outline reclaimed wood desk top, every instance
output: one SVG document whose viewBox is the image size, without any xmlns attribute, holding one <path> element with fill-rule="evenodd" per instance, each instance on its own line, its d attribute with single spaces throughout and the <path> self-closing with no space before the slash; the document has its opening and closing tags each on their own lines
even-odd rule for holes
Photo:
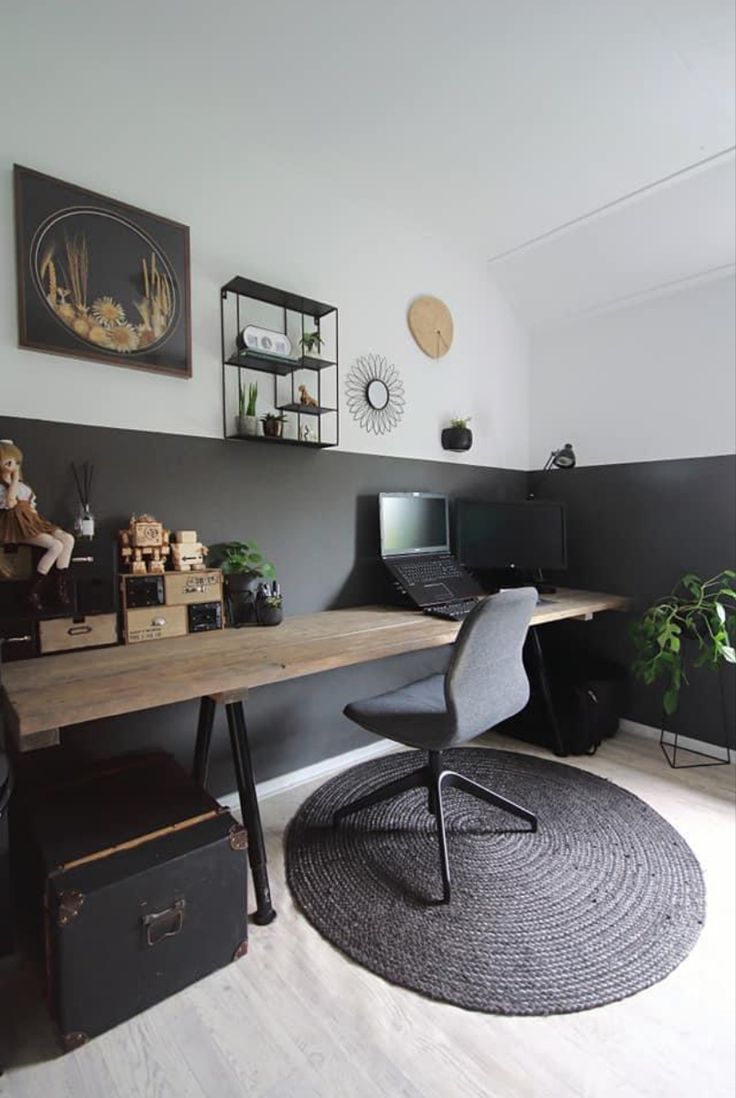
<svg viewBox="0 0 736 1098">
<path fill-rule="evenodd" d="M 2 665 L 3 702 L 7 728 L 22 752 L 58 743 L 61 727 L 232 691 L 240 691 L 329 670 L 453 643 L 460 623 L 430 617 L 412 609 L 367 606 L 288 617 L 280 626 L 234 629 L 124 646 L 84 650 Z M 567 619 L 590 620 L 595 612 L 627 609 L 626 597 L 560 588 L 536 607 L 531 623 L 536 625 Z"/>
</svg>

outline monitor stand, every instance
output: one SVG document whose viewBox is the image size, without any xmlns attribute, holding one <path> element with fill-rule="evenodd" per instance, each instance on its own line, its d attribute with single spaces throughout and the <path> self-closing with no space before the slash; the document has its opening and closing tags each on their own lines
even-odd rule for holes
<svg viewBox="0 0 736 1098">
<path fill-rule="evenodd" d="M 496 570 L 478 573 L 478 570 L 474 570 L 487 593 L 492 594 L 504 588 L 527 586 L 534 586 L 540 595 L 554 595 L 557 591 L 557 587 L 545 581 L 542 570 L 537 568 L 532 573 L 510 569 L 503 572 Z"/>
<path fill-rule="evenodd" d="M 536 569 L 537 579 L 533 580 L 532 582 L 540 595 L 549 595 L 557 593 L 557 587 L 548 583 L 544 579 L 542 569 Z"/>
</svg>

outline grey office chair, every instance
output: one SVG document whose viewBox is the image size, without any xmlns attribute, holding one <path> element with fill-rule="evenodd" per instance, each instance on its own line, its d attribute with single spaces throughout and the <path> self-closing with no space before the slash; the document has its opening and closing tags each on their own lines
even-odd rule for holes
<svg viewBox="0 0 736 1098">
<path fill-rule="evenodd" d="M 466 618 L 456 640 L 447 674 L 434 675 L 381 695 L 347 705 L 345 715 L 365 729 L 397 742 L 429 751 L 428 764 L 338 809 L 332 818 L 335 826 L 345 817 L 411 789 L 425 787 L 428 792 L 428 811 L 437 818 L 444 903 L 450 900 L 450 874 L 443 808 L 443 788 L 455 787 L 530 823 L 532 833 L 538 828 L 535 814 L 456 772 L 442 769 L 442 751 L 470 740 L 523 709 L 529 698 L 529 685 L 522 658 L 523 645 L 538 595 L 534 588 L 521 588 L 500 593 L 484 601 Z"/>
</svg>

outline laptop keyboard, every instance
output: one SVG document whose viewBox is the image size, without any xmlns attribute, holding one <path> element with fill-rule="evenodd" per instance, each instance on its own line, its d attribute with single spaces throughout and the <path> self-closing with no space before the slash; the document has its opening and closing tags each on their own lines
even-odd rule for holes
<svg viewBox="0 0 736 1098">
<path fill-rule="evenodd" d="M 454 559 L 436 559 L 428 561 L 413 561 L 395 566 L 395 571 L 405 585 L 409 586 L 431 582 L 448 578 L 459 578 L 467 575 Z"/>
<path fill-rule="evenodd" d="M 460 621 L 467 617 L 470 613 L 478 604 L 478 600 L 474 599 L 464 599 L 455 601 L 451 603 L 436 604 L 429 606 L 423 607 L 423 612 L 429 615 L 452 620 Z"/>
</svg>

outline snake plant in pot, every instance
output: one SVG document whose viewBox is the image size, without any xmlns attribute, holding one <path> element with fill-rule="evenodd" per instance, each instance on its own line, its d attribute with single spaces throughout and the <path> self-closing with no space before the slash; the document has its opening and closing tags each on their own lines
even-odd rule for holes
<svg viewBox="0 0 736 1098">
<path fill-rule="evenodd" d="M 670 594 L 657 599 L 633 626 L 632 635 L 636 653 L 632 666 L 633 675 L 646 685 L 661 684 L 663 689 L 662 703 L 665 715 L 672 716 L 678 709 L 681 688 L 688 683 L 688 670 L 692 667 L 704 667 L 716 670 L 725 664 L 736 664 L 736 653 L 733 642 L 736 631 L 736 571 L 726 570 L 705 581 L 692 572 L 684 575 Z"/>
<path fill-rule="evenodd" d="M 258 434 L 258 418 L 256 413 L 258 392 L 258 383 L 250 383 L 246 389 L 242 381 L 241 371 L 238 371 L 238 412 L 237 431 L 238 435 L 254 436 Z"/>
<path fill-rule="evenodd" d="M 215 547 L 214 554 L 224 575 L 230 625 L 237 626 L 256 621 L 255 604 L 256 594 L 261 581 L 275 579 L 275 566 L 264 557 L 256 543 L 234 541 Z"/>
</svg>

